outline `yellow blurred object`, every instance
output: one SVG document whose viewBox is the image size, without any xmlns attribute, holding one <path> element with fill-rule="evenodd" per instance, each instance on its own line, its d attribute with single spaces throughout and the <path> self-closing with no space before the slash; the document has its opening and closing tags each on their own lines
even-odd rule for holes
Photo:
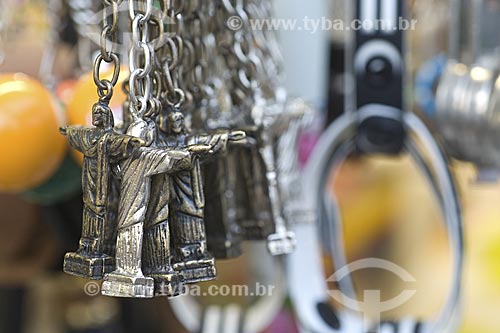
<svg viewBox="0 0 500 333">
<path fill-rule="evenodd" d="M 70 102 L 73 97 L 75 86 L 77 82 L 76 80 L 65 80 L 60 82 L 57 86 L 56 91 L 56 95 L 63 104 L 66 105 Z"/>
<path fill-rule="evenodd" d="M 91 114 L 92 106 L 98 100 L 97 89 L 94 82 L 92 73 L 88 73 L 83 75 L 74 86 L 72 93 L 67 104 L 67 117 L 68 125 L 92 126 Z M 127 99 L 121 87 L 123 82 L 128 76 L 128 70 L 121 68 L 119 79 L 113 91 L 113 96 L 110 102 L 110 106 L 113 112 L 115 120 L 115 124 L 120 123 L 122 119 L 122 104 Z M 83 155 L 78 151 L 71 149 L 73 155 L 80 165 L 83 163 Z M 112 67 L 102 74 L 101 79 L 111 79 L 113 72 Z"/>
<path fill-rule="evenodd" d="M 393 174 L 399 169 L 400 164 L 375 158 L 366 158 L 361 160 L 349 160 L 342 166 L 335 185 L 335 190 L 341 210 L 346 251 L 352 259 L 362 256 L 365 251 L 378 242 L 381 236 L 385 234 L 394 220 L 394 203 L 391 196 L 394 192 L 397 185 L 394 180 Z M 333 189 L 332 180 L 330 179 L 330 189 Z"/>
<path fill-rule="evenodd" d="M 498 208 L 498 199 L 500 195 L 500 183 L 479 183 L 469 181 L 473 177 L 469 175 L 461 177 L 468 182 L 463 181 L 465 207 L 464 214 L 466 237 L 466 250 L 467 256 L 464 280 L 464 324 L 461 333 L 494 333 L 498 332 L 499 323 L 498 310 L 500 306 L 500 261 L 498 256 L 500 252 L 500 212 Z M 459 171 L 464 174 L 463 167 Z"/>
<path fill-rule="evenodd" d="M 66 141 L 57 128 L 62 125 L 61 115 L 50 93 L 43 85 L 23 74 L 1 74 L 0 79 L 0 149 L 2 156 L 0 163 L 0 192 L 19 192 L 33 188 L 41 184 L 50 178 L 57 169 L 64 157 L 66 149 Z"/>
</svg>

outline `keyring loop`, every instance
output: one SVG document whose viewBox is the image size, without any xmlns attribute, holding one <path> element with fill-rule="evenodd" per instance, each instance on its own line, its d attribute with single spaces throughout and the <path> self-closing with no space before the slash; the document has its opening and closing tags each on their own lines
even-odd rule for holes
<svg viewBox="0 0 500 333">
<path fill-rule="evenodd" d="M 98 95 L 100 100 L 104 102 L 109 102 L 113 94 L 113 85 L 109 80 L 105 79 L 100 82 L 107 88 L 103 89 L 99 88 L 97 90 Z"/>
<path fill-rule="evenodd" d="M 98 54 L 95 61 L 94 66 L 93 78 L 95 83 L 98 87 L 98 88 L 103 90 L 107 89 L 107 85 L 103 83 L 99 76 L 101 63 L 104 61 L 108 63 L 113 63 L 113 67 L 114 66 L 112 79 L 110 81 L 113 86 L 115 86 L 118 80 L 120 71 L 120 62 L 118 57 L 114 52 L 109 55 L 112 61 L 105 61 L 103 54 Z"/>
<path fill-rule="evenodd" d="M 457 323 L 460 299 L 463 262 L 463 232 L 459 205 L 454 185 L 443 154 L 424 124 L 413 113 L 404 113 L 403 120 L 406 126 L 420 142 L 431 157 L 431 163 L 427 164 L 413 136 L 409 135 L 405 147 L 417 161 L 430 181 L 439 198 L 448 232 L 451 250 L 454 254 L 454 273 L 451 291 L 444 307 L 435 321 L 426 324 L 425 332 L 453 332 Z M 339 323 L 338 327 L 333 325 L 318 310 L 317 306 L 327 299 L 327 285 L 323 278 L 324 274 L 318 250 L 311 239 L 318 239 L 318 232 L 313 223 L 297 226 L 295 231 L 298 237 L 298 246 L 295 253 L 291 254 L 289 262 L 291 295 L 297 309 L 297 315 L 305 328 L 302 332 L 361 332 L 362 319 L 348 310 L 337 313 L 332 309 L 332 314 Z M 311 211 L 321 212 L 315 220 L 326 219 L 324 225 L 334 226 L 329 229 L 334 233 L 332 239 L 334 244 L 331 250 L 336 262 L 342 264 L 346 262 L 341 242 L 335 242 L 341 238 L 340 221 L 337 209 L 333 208 L 327 213 L 321 208 L 323 200 L 318 196 L 325 191 L 324 177 L 332 165 L 339 165 L 354 146 L 348 143 L 353 140 L 360 121 L 375 116 L 396 119 L 401 116 L 401 111 L 389 107 L 377 106 L 377 108 L 364 108 L 355 113 L 346 113 L 334 122 L 321 138 L 308 164 L 304 181 L 304 201 Z M 305 270 L 311 273 L 307 279 L 301 274 Z M 347 296 L 354 291 L 348 290 Z M 306 236 L 308 244 L 304 244 Z"/>
<path fill-rule="evenodd" d="M 100 51 L 103 58 L 108 63 L 112 61 L 111 56 L 112 52 L 113 54 L 113 49 L 114 35 L 112 35 L 112 28 L 109 24 L 103 28 L 103 29 L 101 33 L 100 40 Z M 111 44 L 111 46 L 108 50 L 108 40 Z M 109 41 L 108 37 L 110 37 Z"/>
<path fill-rule="evenodd" d="M 131 73 L 138 72 L 135 76 L 139 79 L 143 79 L 152 72 L 151 56 L 151 52 L 150 45 L 147 43 L 141 41 L 134 45 L 130 48 L 129 57 L 129 67 Z M 144 58 L 144 62 L 142 66 L 136 64 L 140 58 Z M 142 54 L 137 53 L 137 50 L 142 50 Z M 143 57 L 139 57 L 140 54 Z M 136 71 L 139 69 L 140 71 Z"/>
<path fill-rule="evenodd" d="M 166 95 L 165 93 L 165 99 L 168 105 L 172 106 L 176 108 L 180 108 L 184 103 L 186 100 L 186 96 L 185 92 L 181 89 L 176 87 L 173 91 L 173 92 L 177 98 L 175 99 L 171 99 L 170 91 L 169 93 L 168 91 Z"/>
</svg>

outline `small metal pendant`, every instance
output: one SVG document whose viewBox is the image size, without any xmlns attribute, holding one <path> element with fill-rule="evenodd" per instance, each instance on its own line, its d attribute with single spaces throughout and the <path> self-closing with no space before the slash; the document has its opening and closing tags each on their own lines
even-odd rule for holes
<svg viewBox="0 0 500 333">
<path fill-rule="evenodd" d="M 106 103 L 100 102 L 93 106 L 92 115 L 94 128 L 76 127 L 67 127 L 60 130 L 67 137 L 71 146 L 84 154 L 84 160 L 82 174 L 83 197 L 84 205 L 82 229 L 82 234 L 77 251 L 65 254 L 64 263 L 64 272 L 92 279 L 102 279 L 104 275 L 113 269 L 114 261 L 112 256 L 114 251 L 116 204 L 117 195 L 116 183 L 112 178 L 112 165 L 130 156 L 134 150 L 142 144 L 142 140 L 126 135 L 119 134 L 113 130 L 113 116 L 109 107 Z"/>
<path fill-rule="evenodd" d="M 306 128 L 310 127 L 314 119 L 314 112 L 310 106 L 300 99 L 294 99 L 287 103 L 286 108 L 286 112 L 290 115 L 291 120 L 287 129 L 278 139 L 275 147 L 277 158 L 277 172 L 279 176 L 279 183 L 281 196 L 284 206 L 284 215 L 288 225 L 299 223 L 310 216 L 310 211 L 304 207 L 302 193 L 302 181 L 298 155 L 299 140 L 301 132 Z"/>
<path fill-rule="evenodd" d="M 309 110 L 304 104 L 296 102 L 282 107 L 278 104 L 270 106 L 259 104 L 260 112 L 254 112 L 255 129 L 248 134 L 254 139 L 256 144 L 245 152 L 246 154 L 241 160 L 248 164 L 243 168 L 247 182 L 248 197 L 253 199 L 248 201 L 250 206 L 251 218 L 240 220 L 244 239 L 267 239 L 269 252 L 273 255 L 279 255 L 291 253 L 295 247 L 296 241 L 294 233 L 288 230 L 287 224 L 294 219 L 292 211 L 297 210 L 294 206 L 300 207 L 293 196 L 292 182 L 298 173 L 298 168 L 296 154 L 296 145 L 299 133 L 301 120 Z"/>
<path fill-rule="evenodd" d="M 242 194 L 248 199 L 246 202 L 246 215 L 240 221 L 241 232 L 244 240 L 265 240 L 268 236 L 274 232 L 274 225 L 271 204 L 269 198 L 268 183 L 266 177 L 266 166 L 259 151 L 257 139 L 258 133 L 256 128 L 246 130 L 248 134 L 253 140 L 252 145 L 243 148 L 236 152 L 241 165 L 241 171 L 245 184 L 244 188 L 246 193 Z"/>
<path fill-rule="evenodd" d="M 245 134 L 239 131 L 229 132 L 217 132 L 209 134 L 200 134 L 192 135 L 188 133 L 182 113 L 173 109 L 168 111 L 168 125 L 165 135 L 165 141 L 169 147 L 207 146 L 209 150 L 204 154 L 200 154 L 199 159 L 194 160 L 191 169 L 178 172 L 172 175 L 174 196 L 171 206 L 173 244 L 175 262 L 174 269 L 182 274 L 186 283 L 193 283 L 215 279 L 216 275 L 214 257 L 208 252 L 204 218 L 205 208 L 205 200 L 203 188 L 203 176 L 200 163 L 209 159 L 214 155 L 221 152 L 225 152 L 229 141 L 239 141 L 245 138 Z"/>
<path fill-rule="evenodd" d="M 290 224 L 295 222 L 299 218 L 307 214 L 300 202 L 300 176 L 297 153 L 299 136 L 302 128 L 312 120 L 312 111 L 302 100 L 294 100 L 282 106 L 278 104 L 270 108 L 262 124 L 270 124 L 264 127 L 261 138 L 263 145 L 260 150 L 266 166 L 270 200 L 274 216 L 275 233 L 268 237 L 268 246 L 272 255 L 288 254 L 294 251 L 296 244 L 295 234 L 288 229 Z M 268 135 L 273 132 L 273 136 Z"/>
<path fill-rule="evenodd" d="M 271 137 L 269 132 L 265 130 L 261 132 L 259 147 L 259 152 L 265 166 L 268 195 L 272 213 L 274 225 L 274 233 L 268 236 L 268 249 L 272 255 L 281 255 L 293 252 L 296 242 L 294 233 L 288 230 L 283 215 L 283 202 L 280 196 L 280 191 L 277 174 L 276 165 L 276 158 L 274 150 L 274 138 Z"/>
<path fill-rule="evenodd" d="M 234 147 L 230 147 L 227 154 L 207 162 L 203 164 L 204 187 L 204 191 L 206 202 L 204 213 L 207 236 L 208 250 L 218 259 L 227 259 L 237 257 L 241 255 L 241 229 L 238 221 L 245 217 L 247 212 L 245 203 L 249 201 L 238 202 L 246 192 L 241 190 L 245 185 L 241 175 L 241 170 L 237 152 L 240 148 Z"/>
<path fill-rule="evenodd" d="M 136 119 L 129 127 L 126 133 L 141 138 L 150 146 L 140 148 L 133 154 L 120 163 L 121 175 L 120 198 L 118 216 L 116 252 L 116 269 L 105 276 L 102 288 L 102 294 L 110 296 L 144 298 L 156 296 L 174 296 L 183 292 L 183 278 L 174 272 L 170 260 L 170 232 L 168 223 L 169 181 L 169 174 L 184 169 L 190 168 L 192 164 L 192 156 L 190 152 L 184 149 L 157 147 L 155 135 L 156 127 L 153 121 Z"/>
</svg>

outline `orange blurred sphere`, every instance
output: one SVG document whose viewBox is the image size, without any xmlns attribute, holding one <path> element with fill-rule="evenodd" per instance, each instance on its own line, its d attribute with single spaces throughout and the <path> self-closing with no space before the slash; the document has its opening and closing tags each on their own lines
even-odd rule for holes
<svg viewBox="0 0 500 333">
<path fill-rule="evenodd" d="M 62 81 L 57 85 L 55 93 L 59 100 L 65 105 L 67 105 L 71 100 L 73 96 L 74 89 L 77 82 L 76 80 L 73 80 L 69 79 L 71 80 L 66 80 Z"/>
<path fill-rule="evenodd" d="M 50 178 L 57 169 L 65 155 L 67 145 L 66 140 L 59 132 L 58 128 L 63 124 L 62 119 L 63 115 L 49 91 L 40 83 L 22 74 L 0 74 L 0 150 L 2 154 L 0 161 L 0 192 L 19 192 L 33 188 L 41 184 Z"/>
<path fill-rule="evenodd" d="M 92 106 L 98 101 L 97 88 L 93 79 L 93 73 L 87 73 L 78 80 L 74 86 L 72 94 L 67 103 L 67 119 L 68 125 L 73 125 L 92 126 Z M 110 102 L 110 106 L 113 112 L 116 124 L 122 121 L 122 103 L 126 100 L 126 96 L 122 89 L 122 84 L 125 79 L 128 78 L 128 70 L 122 68 L 120 71 L 119 79 L 113 91 L 113 96 Z M 83 154 L 71 148 L 73 155 L 81 165 L 83 162 Z M 113 73 L 113 69 L 108 69 L 101 75 L 101 79 L 111 79 Z"/>
</svg>

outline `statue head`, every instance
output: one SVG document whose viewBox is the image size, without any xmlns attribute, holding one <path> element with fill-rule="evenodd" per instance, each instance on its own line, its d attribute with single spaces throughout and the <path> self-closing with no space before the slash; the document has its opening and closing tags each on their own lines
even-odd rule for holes
<svg viewBox="0 0 500 333">
<path fill-rule="evenodd" d="M 177 111 L 174 111 L 169 113 L 168 118 L 169 128 L 171 133 L 174 134 L 185 134 L 187 130 L 185 125 L 185 121 L 184 116 L 181 112 Z"/>
<path fill-rule="evenodd" d="M 98 102 L 93 105 L 92 112 L 92 124 L 98 128 L 107 129 L 112 129 L 114 126 L 114 120 L 112 112 L 108 105 L 100 102 Z"/>
</svg>

